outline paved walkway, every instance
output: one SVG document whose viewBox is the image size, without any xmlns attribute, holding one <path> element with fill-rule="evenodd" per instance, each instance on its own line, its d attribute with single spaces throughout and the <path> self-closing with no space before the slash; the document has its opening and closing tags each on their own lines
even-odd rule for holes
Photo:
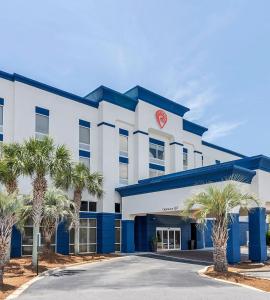
<svg viewBox="0 0 270 300">
<path fill-rule="evenodd" d="M 53 299 L 60 300 L 79 300 L 83 299 L 100 300 L 167 300 L 179 299 L 198 300 L 202 299 L 209 300 L 238 299 L 236 300 L 247 299 L 270 299 L 270 294 L 256 291 L 228 284 L 221 283 L 214 280 L 200 277 L 196 272 L 204 266 L 199 265 L 161 259 L 138 256 L 128 256 L 123 258 L 69 268 L 65 270 L 56 272 L 36 282 L 17 299 L 22 300 L 49 300 Z"/>
</svg>

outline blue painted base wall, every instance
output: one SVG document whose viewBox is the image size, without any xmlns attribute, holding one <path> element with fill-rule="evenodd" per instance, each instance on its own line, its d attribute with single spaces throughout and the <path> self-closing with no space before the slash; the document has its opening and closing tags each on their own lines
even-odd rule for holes
<svg viewBox="0 0 270 300">
<path fill-rule="evenodd" d="M 134 221 L 132 220 L 122 220 L 122 252 L 125 253 L 133 253 L 135 249 L 134 236 Z"/>
</svg>

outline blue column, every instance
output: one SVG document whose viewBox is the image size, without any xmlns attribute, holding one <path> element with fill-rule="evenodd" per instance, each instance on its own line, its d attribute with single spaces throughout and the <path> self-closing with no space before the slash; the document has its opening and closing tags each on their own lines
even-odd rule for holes
<svg viewBox="0 0 270 300">
<path fill-rule="evenodd" d="M 67 223 L 65 221 L 61 221 L 63 222 L 60 222 L 57 228 L 57 247 L 56 252 L 60 254 L 67 255 L 69 254 L 69 232 Z"/>
<path fill-rule="evenodd" d="M 97 252 L 100 253 L 106 254 L 107 253 L 111 253 L 115 252 L 115 214 L 113 213 L 99 213 L 97 219 Z"/>
<path fill-rule="evenodd" d="M 254 262 L 263 262 L 267 260 L 267 256 L 266 235 L 266 212 L 265 208 L 259 207 L 255 207 L 257 208 L 252 208 L 249 212 L 249 259 Z"/>
<path fill-rule="evenodd" d="M 21 257 L 22 245 L 22 238 L 21 233 L 14 225 L 12 229 L 11 244 L 11 250 L 10 257 L 12 258 L 16 258 Z"/>
<path fill-rule="evenodd" d="M 240 229 L 239 218 L 239 214 L 234 213 L 230 213 L 232 214 L 229 214 L 228 235 L 227 250 L 227 259 L 229 264 L 235 264 L 240 262 L 241 260 L 240 247 Z"/>
<path fill-rule="evenodd" d="M 135 248 L 134 237 L 134 221 L 132 220 L 122 220 L 122 248 L 121 252 L 126 253 L 133 253 Z"/>
</svg>

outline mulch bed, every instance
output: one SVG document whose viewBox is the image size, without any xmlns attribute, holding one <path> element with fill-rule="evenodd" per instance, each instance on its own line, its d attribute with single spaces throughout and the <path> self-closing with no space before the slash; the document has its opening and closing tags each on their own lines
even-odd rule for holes
<svg viewBox="0 0 270 300">
<path fill-rule="evenodd" d="M 269 270 L 270 272 L 270 266 L 268 263 L 264 264 L 256 264 L 248 262 L 244 262 L 237 265 L 231 266 L 228 268 L 228 272 L 224 273 L 216 272 L 212 269 L 214 268 L 210 266 L 204 274 L 214 278 L 225 280 L 230 282 L 243 284 L 252 287 L 259 289 L 263 291 L 270 292 L 270 280 L 257 278 L 245 275 L 246 274 L 239 274 L 241 273 L 249 271 L 248 270 L 252 271 L 257 270 Z"/>
<path fill-rule="evenodd" d="M 21 257 L 23 258 L 11 259 L 9 264 L 5 267 L 4 282 L 4 287 L 2 291 L 0 291 L 0 299 L 4 299 L 15 290 L 23 284 L 30 280 L 36 276 L 36 270 L 33 269 L 31 265 L 31 257 Z M 73 255 L 67 255 L 53 254 L 48 257 L 40 257 L 39 262 L 39 273 L 54 268 L 68 265 L 77 263 L 92 262 L 99 261 L 110 258 L 116 257 L 118 256 L 114 254 L 108 255 L 81 255 L 77 256 Z"/>
</svg>

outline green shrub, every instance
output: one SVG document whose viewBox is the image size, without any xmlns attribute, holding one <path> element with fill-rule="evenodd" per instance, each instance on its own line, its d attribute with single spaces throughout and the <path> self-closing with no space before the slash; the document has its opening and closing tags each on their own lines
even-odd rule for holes
<svg viewBox="0 0 270 300">
<path fill-rule="evenodd" d="M 270 245 L 270 229 L 266 234 L 266 242 L 269 247 Z"/>
</svg>

